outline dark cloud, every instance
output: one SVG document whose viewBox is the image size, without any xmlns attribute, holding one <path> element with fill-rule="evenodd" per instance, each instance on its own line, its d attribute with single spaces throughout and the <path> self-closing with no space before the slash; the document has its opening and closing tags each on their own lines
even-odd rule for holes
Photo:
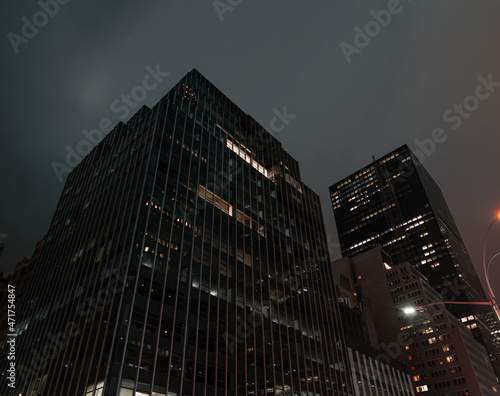
<svg viewBox="0 0 500 396">
<path fill-rule="evenodd" d="M 328 232 L 334 235 L 335 229 L 328 194 L 328 186 L 368 163 L 373 155 L 378 157 L 405 143 L 417 149 L 416 140 L 428 139 L 435 128 L 443 128 L 449 138 L 425 158 L 425 166 L 441 187 L 473 259 L 479 268 L 482 236 L 500 199 L 498 168 L 500 89 L 494 93 L 455 131 L 443 119 L 443 112 L 473 93 L 480 75 L 493 74 L 495 81 L 500 81 L 499 26 L 500 5 L 497 1 L 472 2 L 463 0 L 429 1 L 401 1 L 402 11 L 347 63 L 339 46 L 342 41 L 352 45 L 356 26 L 362 29 L 374 18 L 370 12 L 387 9 L 388 1 L 324 2 L 320 4 L 284 1 L 266 2 L 243 1 L 220 19 L 210 1 L 103 2 L 93 1 L 62 4 L 58 12 L 16 55 L 7 38 L 8 32 L 21 33 L 22 17 L 31 18 L 41 7 L 35 2 L 11 2 L 4 6 L 1 16 L 2 95 L 0 99 L 2 134 L 0 157 L 2 192 L 0 196 L 0 233 L 9 233 L 1 263 L 8 271 L 25 255 L 30 255 L 36 242 L 46 232 L 62 188 L 51 167 L 53 161 L 64 162 L 65 146 L 75 147 L 82 138 L 82 130 L 96 127 L 105 116 L 117 121 L 119 116 L 110 109 L 112 102 L 141 82 L 147 66 L 159 65 L 170 74 L 158 88 L 149 93 L 144 103 L 152 106 L 189 70 L 195 67 L 246 111 L 266 127 L 273 116 L 273 107 L 298 115 L 276 136 L 301 165 L 303 179 L 321 196 Z M 500 249 L 500 229 L 495 229 L 489 244 L 493 253 Z M 492 279 L 500 279 L 500 264 L 492 270 Z"/>
</svg>

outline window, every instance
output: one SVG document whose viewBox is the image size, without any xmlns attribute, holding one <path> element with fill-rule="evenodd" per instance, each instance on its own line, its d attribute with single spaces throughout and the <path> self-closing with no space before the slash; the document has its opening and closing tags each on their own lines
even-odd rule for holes
<svg viewBox="0 0 500 396">
<path fill-rule="evenodd" d="M 436 389 L 439 389 L 444 387 L 448 387 L 450 385 L 449 381 L 441 381 L 443 382 L 438 382 L 434 385 Z"/>
<path fill-rule="evenodd" d="M 439 348 L 431 348 L 433 349 L 429 349 L 425 351 L 425 355 L 428 356 L 434 354 L 440 353 Z"/>
<path fill-rule="evenodd" d="M 450 336 L 449 334 L 444 334 L 439 336 L 439 341 L 442 341 L 447 340 L 451 337 Z"/>
<path fill-rule="evenodd" d="M 455 379 L 454 378 L 453 383 L 455 385 L 464 384 L 466 381 L 464 377 L 460 377 Z"/>
<path fill-rule="evenodd" d="M 447 374 L 446 370 L 439 370 L 431 372 L 431 376 L 432 378 L 446 375 Z"/>
<path fill-rule="evenodd" d="M 401 301 L 405 299 L 405 296 L 403 295 L 399 295 L 401 296 L 397 296 L 393 298 L 393 302 L 396 302 L 394 303 Z"/>
<path fill-rule="evenodd" d="M 405 350 L 409 350 L 418 348 L 419 347 L 419 343 L 417 342 L 405 346 Z"/>
<path fill-rule="evenodd" d="M 413 371 L 421 369 L 425 367 L 425 365 L 422 361 L 422 363 L 417 363 L 411 367 L 412 372 Z"/>
<path fill-rule="evenodd" d="M 396 288 L 392 290 L 391 289 L 391 294 L 395 294 L 399 293 L 403 291 L 403 288 L 401 287 L 397 287 L 399 288 Z"/>
<path fill-rule="evenodd" d="M 435 359 L 428 362 L 428 366 L 430 367 L 432 366 L 439 365 L 443 364 L 443 360 L 440 358 L 436 359 Z"/>
<path fill-rule="evenodd" d="M 424 385 L 416 387 L 416 389 L 418 393 L 422 392 L 426 392 L 428 391 L 428 387 L 427 385 Z"/>
<path fill-rule="evenodd" d="M 443 317 L 443 314 L 437 314 L 439 315 L 434 315 L 433 317 L 433 321 L 437 321 L 441 319 L 443 319 L 444 315 Z"/>
</svg>

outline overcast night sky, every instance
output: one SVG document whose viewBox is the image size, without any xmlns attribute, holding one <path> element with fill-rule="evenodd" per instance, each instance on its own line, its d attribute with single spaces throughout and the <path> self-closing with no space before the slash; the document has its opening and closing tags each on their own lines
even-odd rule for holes
<svg viewBox="0 0 500 396">
<path fill-rule="evenodd" d="M 52 15 L 45 20 L 37 1 L 5 2 L 1 14 L 1 72 L 0 216 L 0 235 L 6 246 L 0 261 L 0 268 L 8 274 L 23 256 L 30 256 L 36 243 L 47 231 L 65 182 L 59 181 L 52 167 L 54 160 L 65 165 L 66 147 L 75 148 L 84 137 L 81 130 L 96 128 L 104 117 L 117 122 L 123 113 L 112 110 L 112 104 L 141 84 L 148 66 L 170 74 L 139 104 L 154 105 L 191 69 L 196 68 L 247 113 L 268 129 L 275 108 L 297 116 L 276 136 L 286 150 L 299 161 L 303 181 L 321 197 L 328 235 L 337 240 L 328 187 L 371 161 L 404 144 L 422 152 L 419 143 L 433 137 L 433 130 L 441 128 L 439 144 L 423 155 L 424 165 L 442 190 L 476 267 L 480 268 L 482 239 L 500 201 L 499 150 L 500 68 L 500 5 L 499 1 L 426 0 L 356 1 L 281 1 L 219 0 L 227 7 L 217 12 L 212 1 L 161 1 L 133 2 L 64 0 L 68 3 L 51 10 Z M 489 256 L 500 250 L 500 222 L 490 235 Z M 490 277 L 499 296 L 500 262 L 495 262 Z M 356 29 L 372 28 L 371 38 L 355 40 Z M 391 9 L 385 14 L 385 28 L 375 21 L 375 12 Z M 461 111 L 464 116 L 453 113 L 454 104 L 474 109 Z M 34 31 L 22 26 L 35 20 L 40 26 Z M 476 91 L 481 77 L 491 82 Z M 341 257 L 337 249 L 333 258 Z"/>
</svg>

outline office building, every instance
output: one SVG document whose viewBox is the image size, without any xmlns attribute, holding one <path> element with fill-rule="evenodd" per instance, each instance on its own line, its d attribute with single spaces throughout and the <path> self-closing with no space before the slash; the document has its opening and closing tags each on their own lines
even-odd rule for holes
<svg viewBox="0 0 500 396">
<path fill-rule="evenodd" d="M 404 364 L 397 360 L 387 356 L 380 360 L 381 353 L 375 332 L 368 330 L 368 326 L 374 327 L 374 322 L 364 316 L 367 312 L 357 298 L 354 284 L 351 280 L 352 276 L 346 277 L 342 273 L 334 271 L 337 266 L 333 265 L 334 279 L 337 295 L 338 312 L 340 317 L 347 349 L 349 366 L 355 395 L 371 395 L 375 396 L 390 395 L 411 396 L 415 395 L 412 380 Z"/>
<path fill-rule="evenodd" d="M 415 394 L 411 378 L 403 365 L 396 361 L 392 360 L 383 360 L 377 359 L 380 351 L 373 349 L 366 344 L 361 343 L 346 334 L 346 343 L 348 354 L 348 360 L 353 381 L 354 395 L 367 395 L 380 396 L 391 395 L 414 396 Z"/>
<path fill-rule="evenodd" d="M 235 105 L 196 70 L 192 70 L 153 108 L 142 107 L 126 124 L 118 123 L 68 176 L 18 318 L 16 391 L 2 385 L 1 394 L 30 396 L 39 395 L 159 396 L 204 395 L 351 395 L 351 386 L 342 332 L 338 322 L 330 268 L 320 202 L 317 195 L 301 182 L 298 164 L 265 129 Z"/>
<path fill-rule="evenodd" d="M 391 257 L 379 248 L 373 249 L 352 257 L 345 257 L 332 263 L 336 276 L 344 279 L 344 287 L 339 290 L 342 302 L 349 301 L 349 305 L 363 312 L 366 324 L 367 333 L 372 345 L 381 352 L 374 359 L 381 364 L 389 364 L 393 358 L 404 363 L 411 377 L 415 393 L 435 396 L 446 395 L 460 396 L 475 395 L 494 396 L 500 394 L 500 387 L 498 383 L 486 349 L 474 339 L 470 329 L 449 312 L 441 302 L 441 297 L 429 284 L 426 278 L 407 262 L 393 263 Z M 407 308 L 418 308 L 415 312 L 407 313 Z"/>
<path fill-rule="evenodd" d="M 408 261 L 427 278 L 431 286 L 440 294 L 443 301 L 487 301 L 487 296 L 483 288 L 441 191 L 438 186 L 408 147 L 404 145 L 379 159 L 375 159 L 369 164 L 330 187 L 330 193 L 342 254 L 350 257 L 379 246 L 398 262 Z M 473 331 L 475 338 L 487 348 L 498 376 L 500 377 L 500 358 L 499 349 L 494 346 L 494 333 L 498 328 L 498 323 L 491 320 L 491 307 L 449 304 L 448 309 L 458 318 L 465 321 Z"/>
</svg>

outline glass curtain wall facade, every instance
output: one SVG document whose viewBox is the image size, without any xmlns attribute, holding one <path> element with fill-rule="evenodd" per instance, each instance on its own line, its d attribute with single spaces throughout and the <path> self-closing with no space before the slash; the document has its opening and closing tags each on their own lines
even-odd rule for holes
<svg viewBox="0 0 500 396">
<path fill-rule="evenodd" d="M 486 300 L 486 296 L 440 189 L 406 145 L 396 150 L 330 187 L 331 198 L 341 246 L 342 254 L 350 257 L 380 245 L 395 261 L 409 261 L 427 278 L 432 286 L 445 297 L 449 299 L 472 299 L 481 301 Z"/>
<path fill-rule="evenodd" d="M 152 109 L 144 107 L 126 124 L 119 123 L 69 175 L 47 236 L 46 242 L 18 317 L 17 360 L 18 375 L 15 392 L 3 384 L 1 394 L 44 395 L 311 395 L 352 394 L 342 332 L 335 309 L 335 298 L 319 197 L 301 182 L 298 164 L 267 131 L 222 94 L 197 71 L 192 70 Z"/>
</svg>

